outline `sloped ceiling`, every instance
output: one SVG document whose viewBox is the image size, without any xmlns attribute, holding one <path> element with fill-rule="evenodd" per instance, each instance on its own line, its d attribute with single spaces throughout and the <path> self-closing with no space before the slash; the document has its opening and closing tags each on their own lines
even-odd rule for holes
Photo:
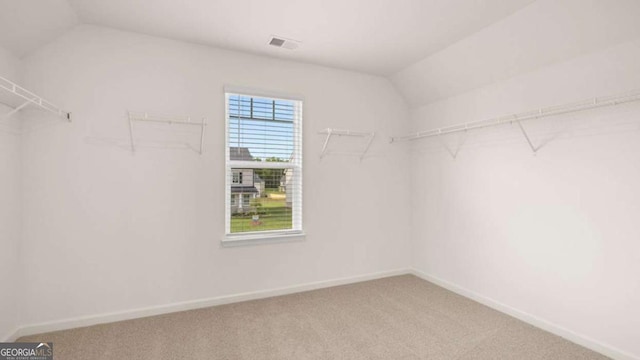
<svg viewBox="0 0 640 360">
<path fill-rule="evenodd" d="M 80 23 L 99 25 L 190 42 L 305 62 L 388 76 L 412 106 L 419 106 L 464 92 L 557 62 L 640 37 L 640 0 L 334 0 L 312 1 L 288 0 L 192 0 L 185 2 L 160 0 L 0 0 L 0 45 L 19 57 L 24 57 Z M 271 34 L 302 41 L 298 50 L 275 49 L 267 45 Z"/>
<path fill-rule="evenodd" d="M 79 22 L 109 27 L 190 42 L 381 75 L 389 75 L 416 61 L 428 56 L 531 3 L 534 0 L 321 0 L 311 1 L 289 0 L 192 0 L 186 1 L 158 0 L 0 0 L 0 44 L 21 57 L 59 35 Z M 272 34 L 301 41 L 301 46 L 296 50 L 279 49 L 267 45 Z"/>
<path fill-rule="evenodd" d="M 69 0 L 83 22 L 225 48 L 382 75 L 388 75 L 465 37 L 529 4 L 534 0 L 321 0 L 311 1 L 289 0 L 194 0 L 178 2 L 174 0 L 154 0 L 151 7 L 149 0 Z M 301 41 L 301 46 L 294 51 L 267 46 L 271 34 Z"/>
<path fill-rule="evenodd" d="M 640 37 L 640 0 L 539 0 L 533 4 L 507 18 L 495 23 L 435 54 L 405 68 L 392 76 L 392 81 L 411 105 L 418 106 L 449 97 L 552 64 L 592 52 Z"/>
</svg>

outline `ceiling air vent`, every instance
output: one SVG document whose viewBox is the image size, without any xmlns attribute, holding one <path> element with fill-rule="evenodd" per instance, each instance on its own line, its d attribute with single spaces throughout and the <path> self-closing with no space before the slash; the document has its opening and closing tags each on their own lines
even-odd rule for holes
<svg viewBox="0 0 640 360">
<path fill-rule="evenodd" d="M 269 42 L 269 45 L 276 47 L 284 48 L 287 49 L 292 50 L 298 48 L 300 44 L 300 42 L 296 40 L 290 39 L 285 38 L 277 36 L 272 36 Z"/>
</svg>

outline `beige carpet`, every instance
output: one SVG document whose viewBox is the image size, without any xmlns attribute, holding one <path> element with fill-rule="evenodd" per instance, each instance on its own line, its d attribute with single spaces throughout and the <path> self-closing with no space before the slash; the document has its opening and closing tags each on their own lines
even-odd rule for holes
<svg viewBox="0 0 640 360">
<path fill-rule="evenodd" d="M 141 359 L 354 359 L 607 359 L 605 357 L 413 276 L 407 275 L 291 295 L 70 330 L 25 337 L 19 341 L 54 341 L 55 360 Z"/>
</svg>

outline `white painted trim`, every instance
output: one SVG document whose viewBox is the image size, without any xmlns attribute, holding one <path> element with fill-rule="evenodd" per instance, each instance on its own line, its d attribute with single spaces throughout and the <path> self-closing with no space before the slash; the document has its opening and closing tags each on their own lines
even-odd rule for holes
<svg viewBox="0 0 640 360">
<path fill-rule="evenodd" d="M 227 234 L 221 241 L 221 247 L 225 248 L 229 247 L 233 247 L 268 244 L 288 242 L 296 242 L 305 240 L 306 235 L 303 231 L 291 230 L 289 231 L 274 231 L 254 232 L 243 234 Z"/>
<path fill-rule="evenodd" d="M 609 357 L 620 360 L 640 360 L 640 359 L 631 354 L 572 331 L 549 321 L 535 316 L 479 294 L 475 292 L 443 279 L 425 273 L 415 269 L 411 273 L 422 279 L 433 283 L 453 292 L 516 318 L 522 321 L 582 346 Z"/>
<path fill-rule="evenodd" d="M 249 96 L 253 96 L 270 98 L 280 100 L 285 100 L 304 101 L 304 97 L 302 94 L 290 93 L 279 91 L 256 88 L 243 86 L 230 85 L 228 84 L 223 86 L 224 92 L 229 93 Z"/>
<path fill-rule="evenodd" d="M 407 274 L 412 274 L 422 279 L 433 283 L 453 292 L 516 318 L 520 320 L 614 359 L 623 360 L 640 360 L 638 357 L 574 332 L 565 328 L 472 291 L 453 283 L 425 273 L 415 269 L 399 269 L 356 276 L 308 283 L 278 288 L 183 302 L 124 311 L 61 320 L 44 323 L 22 326 L 6 336 L 3 341 L 9 342 L 23 336 L 107 323 L 208 307 L 219 305 L 266 298 L 343 285 Z"/>
<path fill-rule="evenodd" d="M 411 269 L 398 269 L 355 276 L 295 285 L 291 286 L 216 297 L 207 299 L 203 299 L 149 307 L 117 312 L 66 319 L 43 323 L 26 325 L 19 328 L 10 338 L 14 340 L 20 337 L 49 332 L 133 319 L 170 313 L 227 304 L 273 297 L 342 285 L 355 283 L 411 273 Z"/>
</svg>

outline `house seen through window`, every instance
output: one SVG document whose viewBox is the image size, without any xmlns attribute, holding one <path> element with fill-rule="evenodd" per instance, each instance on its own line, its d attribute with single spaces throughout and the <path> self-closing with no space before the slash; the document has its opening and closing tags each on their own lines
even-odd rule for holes
<svg viewBox="0 0 640 360">
<path fill-rule="evenodd" d="M 226 205 L 227 235 L 237 235 L 245 233 L 268 233 L 298 232 L 302 231 L 302 167 L 301 138 L 302 102 L 297 100 L 278 99 L 231 93 L 226 93 L 227 157 L 226 161 L 228 202 Z"/>
</svg>

